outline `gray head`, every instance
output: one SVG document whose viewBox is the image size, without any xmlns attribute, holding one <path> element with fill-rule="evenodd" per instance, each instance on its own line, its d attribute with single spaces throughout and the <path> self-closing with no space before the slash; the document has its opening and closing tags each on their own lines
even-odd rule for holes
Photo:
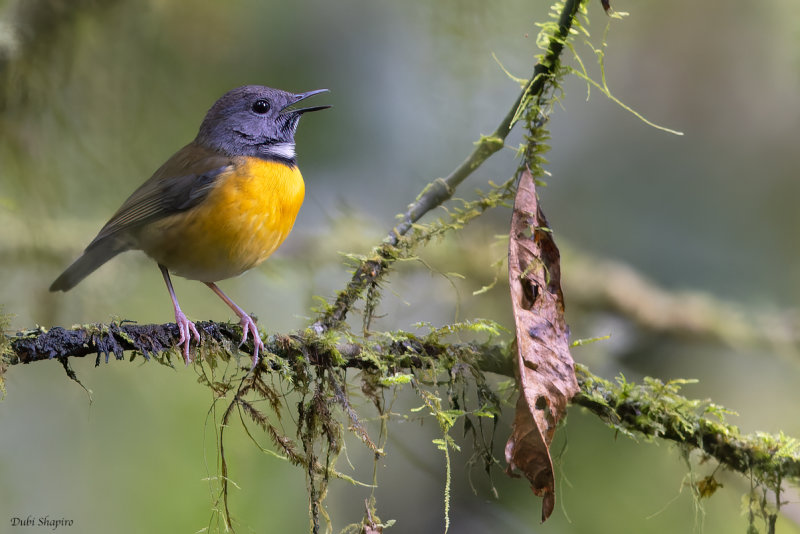
<svg viewBox="0 0 800 534">
<path fill-rule="evenodd" d="M 303 113 L 325 109 L 331 106 L 318 106 L 302 108 L 293 107 L 299 102 L 311 96 L 328 91 L 324 89 L 295 94 L 263 86 L 249 85 L 234 89 L 225 94 L 211 107 L 202 123 L 195 142 L 231 156 L 251 156 L 284 161 L 291 164 L 295 163 L 295 148 L 294 135 L 300 118 Z"/>
</svg>

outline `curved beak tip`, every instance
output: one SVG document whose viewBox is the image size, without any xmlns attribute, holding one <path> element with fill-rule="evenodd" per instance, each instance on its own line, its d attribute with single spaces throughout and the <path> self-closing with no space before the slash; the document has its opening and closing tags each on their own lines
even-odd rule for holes
<svg viewBox="0 0 800 534">
<path fill-rule="evenodd" d="M 301 108 L 293 108 L 294 105 L 306 99 L 318 94 L 329 92 L 329 89 L 319 89 L 295 95 L 296 99 L 290 104 L 284 107 L 281 111 L 281 113 L 294 113 L 301 114 L 330 108 L 330 105 L 324 105 Z"/>
</svg>

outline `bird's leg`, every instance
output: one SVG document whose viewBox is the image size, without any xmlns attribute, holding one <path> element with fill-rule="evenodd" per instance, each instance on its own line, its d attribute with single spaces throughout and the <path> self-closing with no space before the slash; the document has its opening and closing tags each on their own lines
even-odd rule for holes
<svg viewBox="0 0 800 534">
<path fill-rule="evenodd" d="M 243 330 L 243 337 L 240 346 L 246 342 L 249 331 L 252 335 L 254 344 L 254 349 L 251 370 L 257 365 L 259 357 L 259 350 L 264 350 L 264 345 L 257 328 L 255 322 L 249 314 L 248 314 L 227 296 L 215 283 L 209 282 L 205 282 L 207 286 L 219 296 L 236 314 L 240 319 L 240 323 Z"/>
<path fill-rule="evenodd" d="M 181 335 L 177 345 L 183 344 L 183 348 L 182 352 L 187 366 L 191 362 L 191 358 L 189 354 L 189 349 L 192 335 L 199 344 L 200 336 L 193 322 L 189 321 L 179 306 L 178 300 L 174 291 L 167 268 L 159 263 L 159 267 L 161 271 L 168 289 L 174 308 L 176 323 L 179 329 Z"/>
</svg>

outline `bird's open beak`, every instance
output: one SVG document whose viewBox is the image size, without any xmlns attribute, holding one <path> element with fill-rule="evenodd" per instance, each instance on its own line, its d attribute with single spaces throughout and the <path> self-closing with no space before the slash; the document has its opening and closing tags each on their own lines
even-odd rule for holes
<svg viewBox="0 0 800 534">
<path fill-rule="evenodd" d="M 331 107 L 330 105 L 314 106 L 302 108 L 294 108 L 293 106 L 302 101 L 308 98 L 321 93 L 329 92 L 329 89 L 320 89 L 294 95 L 295 99 L 293 102 L 281 109 L 280 114 L 290 113 L 294 113 L 299 115 L 304 113 L 326 109 Z"/>
</svg>

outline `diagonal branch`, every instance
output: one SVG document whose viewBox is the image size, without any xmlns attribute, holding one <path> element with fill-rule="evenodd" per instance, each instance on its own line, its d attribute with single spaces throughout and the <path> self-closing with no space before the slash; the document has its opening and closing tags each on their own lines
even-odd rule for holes
<svg viewBox="0 0 800 534">
<path fill-rule="evenodd" d="M 520 114 L 520 109 L 533 99 L 539 100 L 551 85 L 552 78 L 556 71 L 566 38 L 583 0 L 567 0 L 561 12 L 556 33 L 550 40 L 547 50 L 535 67 L 532 76 L 491 135 L 481 137 L 471 154 L 445 178 L 438 178 L 426 185 L 416 199 L 402 215 L 402 221 L 390 231 L 382 243 L 374 248 L 372 256 L 359 264 L 345 290 L 339 292 L 335 302 L 320 315 L 311 327 L 317 332 L 321 333 L 336 327 L 344 321 L 350 309 L 367 288 L 378 283 L 388 266 L 398 257 L 396 248 L 402 238 L 422 216 L 451 198 L 456 188 L 491 156 L 505 146 L 504 142 Z"/>
<path fill-rule="evenodd" d="M 576 370 L 580 391 L 573 399 L 573 403 L 584 407 L 612 427 L 628 435 L 640 435 L 672 441 L 691 450 L 698 450 L 731 470 L 753 477 L 778 494 L 783 480 L 797 484 L 800 479 L 800 441 L 782 434 L 776 436 L 760 432 L 744 435 L 733 425 L 724 422 L 723 418 L 727 411 L 709 401 L 690 400 L 678 393 L 681 384 L 688 381 L 680 380 L 664 383 L 658 380 L 646 378 L 643 385 L 628 383 L 621 376 L 615 384 L 592 374 L 586 367 L 578 365 Z"/>
</svg>

